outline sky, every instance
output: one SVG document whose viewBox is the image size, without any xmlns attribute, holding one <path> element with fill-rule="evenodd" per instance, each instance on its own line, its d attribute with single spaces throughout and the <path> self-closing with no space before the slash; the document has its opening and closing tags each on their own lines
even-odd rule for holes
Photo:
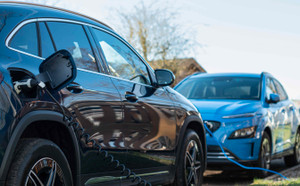
<svg viewBox="0 0 300 186">
<path fill-rule="evenodd" d="M 241 72 L 260 73 L 265 71 L 270 73 L 281 82 L 292 99 L 300 99 L 300 25 L 298 21 L 300 20 L 300 1 L 296 0 L 174 0 L 170 1 L 152 0 L 144 0 L 145 4 L 157 2 L 170 7 L 178 12 L 178 16 L 175 22 L 185 28 L 190 29 L 194 35 L 197 42 L 201 44 L 194 53 L 186 57 L 194 57 L 209 73 L 224 72 Z M 61 0 L 55 5 L 57 6 L 73 10 L 93 17 L 110 25 L 116 24 L 114 18 L 117 13 L 116 9 L 123 10 L 129 10 L 142 1 L 140 0 Z M 48 3 L 54 2 L 49 0 Z"/>
</svg>

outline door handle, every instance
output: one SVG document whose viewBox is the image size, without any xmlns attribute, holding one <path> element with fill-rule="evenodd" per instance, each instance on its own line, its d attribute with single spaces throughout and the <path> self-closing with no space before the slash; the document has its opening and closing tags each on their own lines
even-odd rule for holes
<svg viewBox="0 0 300 186">
<path fill-rule="evenodd" d="M 76 94 L 79 93 L 83 92 L 83 87 L 76 83 L 72 83 L 70 84 L 65 88 L 68 90 L 72 93 Z"/>
<path fill-rule="evenodd" d="M 136 102 L 138 99 L 138 98 L 134 93 L 130 92 L 126 91 L 128 92 L 125 92 L 125 97 L 128 101 L 132 102 Z"/>
</svg>

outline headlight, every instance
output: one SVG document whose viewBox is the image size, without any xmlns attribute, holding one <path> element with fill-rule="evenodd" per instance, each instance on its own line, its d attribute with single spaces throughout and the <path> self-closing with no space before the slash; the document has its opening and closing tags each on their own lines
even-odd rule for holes
<svg viewBox="0 0 300 186">
<path fill-rule="evenodd" d="M 214 121 L 204 121 L 204 122 L 210 131 L 213 132 L 217 130 L 217 128 L 218 130 L 220 126 L 220 122 Z"/>
<path fill-rule="evenodd" d="M 252 127 L 245 128 L 234 131 L 230 136 L 229 139 L 244 138 L 253 138 L 255 136 L 256 126 L 252 126 Z"/>
</svg>

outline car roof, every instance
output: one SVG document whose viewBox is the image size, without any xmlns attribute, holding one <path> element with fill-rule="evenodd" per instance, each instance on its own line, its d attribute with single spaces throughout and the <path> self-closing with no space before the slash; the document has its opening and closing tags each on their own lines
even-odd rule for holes
<svg viewBox="0 0 300 186">
<path fill-rule="evenodd" d="M 15 13 L 15 15 L 22 15 L 18 17 L 23 17 L 23 19 L 28 19 L 37 17 L 58 18 L 69 19 L 73 20 L 87 23 L 102 27 L 110 30 L 113 31 L 113 29 L 104 23 L 99 21 L 98 20 L 80 13 L 56 7 L 52 7 L 50 6 L 31 3 L 22 2 L 6 1 L 0 1 L 0 9 L 4 10 L 7 9 L 9 13 Z"/>
<path fill-rule="evenodd" d="M 245 77 L 260 78 L 261 76 L 261 74 L 249 73 L 201 73 L 197 74 L 191 75 L 190 79 L 204 77 Z"/>
</svg>

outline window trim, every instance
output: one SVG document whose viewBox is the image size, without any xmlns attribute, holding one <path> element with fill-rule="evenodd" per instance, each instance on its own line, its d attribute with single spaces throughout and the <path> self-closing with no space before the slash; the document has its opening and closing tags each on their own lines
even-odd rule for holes
<svg viewBox="0 0 300 186">
<path fill-rule="evenodd" d="M 35 22 L 37 35 L 38 49 L 38 56 L 42 57 L 41 42 L 41 40 L 40 27 L 38 22 Z"/>
<path fill-rule="evenodd" d="M 139 83 L 137 83 L 143 85 L 153 87 L 154 84 L 155 86 L 156 80 L 154 75 L 154 71 L 151 66 L 147 63 L 145 61 L 133 48 L 133 47 L 129 45 L 126 41 L 119 36 L 112 32 L 104 28 L 88 23 L 85 22 L 68 19 L 60 18 L 44 18 L 40 17 L 42 18 L 34 18 L 22 21 L 10 32 L 5 41 L 5 46 L 11 50 L 27 55 L 33 57 L 43 60 L 45 60 L 45 58 L 38 56 L 13 48 L 9 46 L 9 43 L 12 38 L 20 28 L 29 23 L 36 22 L 45 22 L 49 21 L 62 22 L 79 24 L 98 29 L 112 35 L 113 36 L 120 40 L 135 53 L 146 66 L 148 70 L 148 71 L 151 81 L 152 84 L 150 85 Z M 111 75 L 106 72 L 101 73 L 87 70 L 79 68 L 77 68 L 77 69 L 88 72 L 96 73 L 114 78 L 123 80 L 131 82 L 132 81 L 121 78 L 116 77 Z M 93 37 L 93 41 L 95 42 L 94 39 Z M 98 53 L 100 53 L 99 50 Z M 136 83 L 136 82 L 134 82 L 132 83 Z"/>
<path fill-rule="evenodd" d="M 96 72 L 84 69 L 78 68 L 76 69 L 78 70 L 91 73 L 97 74 L 112 78 L 120 80 L 125 81 L 132 83 L 141 85 L 153 88 L 154 87 L 150 84 L 149 86 L 149 84 L 145 84 L 137 82 L 135 82 L 125 79 L 110 75 L 110 74 Z"/>
<path fill-rule="evenodd" d="M 52 44 L 54 48 L 54 51 L 57 51 L 57 48 L 53 38 L 52 33 L 51 33 L 47 23 L 48 22 L 42 21 L 38 23 L 44 24 L 50 37 Z"/>
<path fill-rule="evenodd" d="M 51 18 L 32 18 L 34 19 L 29 19 L 21 22 L 10 32 L 5 41 L 5 46 L 11 50 L 27 55 L 33 57 L 43 60 L 46 60 L 43 57 L 36 55 L 17 49 L 13 48 L 14 47 L 9 46 L 10 42 L 17 32 L 24 26 L 30 23 L 34 23 L 37 25 L 40 23 L 44 23 L 47 29 L 53 44 L 55 51 L 57 51 L 57 49 L 53 39 L 52 34 L 46 22 L 60 22 L 69 23 L 78 24 L 82 27 L 90 45 L 93 52 L 94 54 L 95 52 L 92 46 L 92 42 L 90 39 L 84 26 L 86 25 L 90 25 L 93 26 L 93 25 L 86 23 L 78 21 L 68 20 L 70 19 Z M 98 72 L 101 73 L 101 71 L 99 67 L 99 65 L 101 66 L 100 62 L 96 61 L 97 65 Z M 38 40 L 39 43 L 39 38 L 37 38 Z"/>
<path fill-rule="evenodd" d="M 102 73 L 106 73 L 105 68 L 103 66 L 103 62 L 101 58 L 100 58 L 96 47 L 94 46 L 96 45 L 93 37 L 91 32 L 90 31 L 89 27 L 85 26 L 87 25 L 82 25 L 87 38 L 94 56 L 97 64 L 98 72 Z"/>
<path fill-rule="evenodd" d="M 147 63 L 145 63 L 144 59 L 123 39 L 119 36 L 112 32 L 108 30 L 92 24 L 84 22 L 61 18 L 34 18 L 30 19 L 23 21 L 16 26 L 9 34 L 6 39 L 5 42 L 6 47 L 13 50 L 18 50 L 13 48 L 8 45 L 13 36 L 15 35 L 18 30 L 26 24 L 33 22 L 46 22 L 50 21 L 61 22 L 72 23 L 84 25 L 106 32 L 109 34 L 110 34 L 120 40 L 136 54 L 140 59 L 148 68 L 148 70 L 154 71 L 151 66 Z M 41 57 L 34 55 L 30 54 L 26 52 L 21 51 L 21 53 L 24 53 L 31 56 L 41 58 Z"/>
<path fill-rule="evenodd" d="M 90 33 L 93 40 L 93 42 L 95 45 L 96 46 L 95 49 L 101 60 L 102 66 L 103 64 L 102 68 L 103 67 L 105 72 L 110 75 L 110 73 L 109 69 L 107 65 L 106 59 L 102 51 L 102 47 L 101 49 L 97 43 L 97 41 L 94 33 L 91 27 L 88 26 L 87 29 L 88 27 L 89 33 Z"/>
<path fill-rule="evenodd" d="M 40 46 L 40 52 L 41 50 L 40 55 L 40 57 L 43 57 L 44 54 L 42 48 L 43 50 L 42 42 L 41 37 L 42 39 L 41 34 L 41 28 L 42 24 L 44 27 L 45 25 L 46 31 L 51 41 L 53 48 L 54 52 L 58 51 L 57 50 L 53 39 L 47 24 L 45 23 L 47 22 L 36 22 L 38 26 L 39 30 L 39 36 L 40 42 L 39 40 Z"/>
</svg>

